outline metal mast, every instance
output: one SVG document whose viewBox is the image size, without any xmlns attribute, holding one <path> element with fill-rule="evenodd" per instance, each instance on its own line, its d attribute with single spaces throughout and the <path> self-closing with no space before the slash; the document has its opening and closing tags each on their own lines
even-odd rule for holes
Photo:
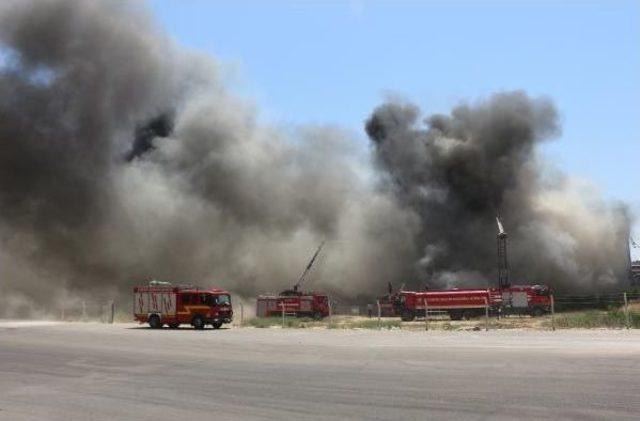
<svg viewBox="0 0 640 421">
<path fill-rule="evenodd" d="M 498 270 L 498 287 L 501 289 L 510 287 L 509 272 L 507 253 L 507 234 L 504 229 L 499 217 L 496 217 L 497 227 L 498 227 L 497 242 Z"/>
</svg>

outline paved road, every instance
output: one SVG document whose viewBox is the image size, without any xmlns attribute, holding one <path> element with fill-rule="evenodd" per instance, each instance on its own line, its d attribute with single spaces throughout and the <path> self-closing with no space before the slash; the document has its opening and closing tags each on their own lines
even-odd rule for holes
<svg viewBox="0 0 640 421">
<path fill-rule="evenodd" d="M 240 329 L 196 331 L 189 329 L 156 331 L 129 325 L 65 324 L 56 325 L 0 324 L 0 420 L 84 420 L 297 419 L 417 419 L 636 419 L 640 413 L 640 331 L 570 331 L 548 332 L 505 331 L 485 332 L 436 332 Z"/>
</svg>

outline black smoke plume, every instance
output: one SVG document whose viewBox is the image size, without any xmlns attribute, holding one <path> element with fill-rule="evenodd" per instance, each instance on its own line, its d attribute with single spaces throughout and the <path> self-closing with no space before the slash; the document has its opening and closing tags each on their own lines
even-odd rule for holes
<svg viewBox="0 0 640 421">
<path fill-rule="evenodd" d="M 376 192 L 366 182 L 367 163 L 349 136 L 333 127 L 275 128 L 257 125 L 252 106 L 232 97 L 218 80 L 219 65 L 210 58 L 179 48 L 158 29 L 138 2 L 49 0 L 4 2 L 0 8 L 0 240 L 0 308 L 4 314 L 16 313 L 21 308 L 53 308 L 74 297 L 126 297 L 134 284 L 152 278 L 219 286 L 247 295 L 290 288 L 319 241 L 327 241 L 327 251 L 312 274 L 309 287 L 324 288 L 343 296 L 352 296 L 372 285 L 383 284 L 410 263 L 412 216 L 399 210 L 391 198 Z"/>
<path fill-rule="evenodd" d="M 131 149 L 127 153 L 125 157 L 126 161 L 130 161 L 137 157 L 138 157 L 155 148 L 154 140 L 159 137 L 168 137 L 171 133 L 173 129 L 173 115 L 166 113 L 164 113 L 137 127 L 135 131 L 135 134 Z"/>
<path fill-rule="evenodd" d="M 257 123 L 254 107 L 232 96 L 219 81 L 220 65 L 209 57 L 178 47 L 158 28 L 140 2 L 67 0 L 5 1 L 0 6 L 0 315 L 22 314 L 27 309 L 52 310 L 77 297 L 127 297 L 133 285 L 150 278 L 218 285 L 247 296 L 290 288 L 320 241 L 328 242 L 308 285 L 344 297 L 369 297 L 384 292 L 386 282 L 491 282 L 495 259 L 493 217 L 500 212 L 511 235 L 513 265 L 522 279 L 551 282 L 569 288 L 597 288 L 617 285 L 619 240 L 629 225 L 623 212 L 603 202 L 597 194 L 575 188 L 576 182 L 546 167 L 536 156 L 536 144 L 559 131 L 555 109 L 545 100 L 531 100 L 521 93 L 500 94 L 481 104 L 457 107 L 450 116 L 434 116 L 421 126 L 416 106 L 387 104 L 375 111 L 366 128 L 374 143 L 375 167 L 359 143 L 335 127 L 268 127 Z"/>
<path fill-rule="evenodd" d="M 511 264 L 515 283 L 548 282 L 561 291 L 574 290 L 590 291 L 614 287 L 625 277 L 625 238 L 630 227 L 625 207 L 607 205 L 591 192 L 580 192 L 574 189 L 572 180 L 546 166 L 536 153 L 538 144 L 560 133 L 557 113 L 550 100 L 529 98 L 523 91 L 497 94 L 483 102 L 455 107 L 449 115 L 432 115 L 421 121 L 418 108 L 410 104 L 388 103 L 377 108 L 366 124 L 366 130 L 374 145 L 376 164 L 384 174 L 384 186 L 391 190 L 402 206 L 419 216 L 421 223 L 415 238 L 420 254 L 417 259 L 415 278 L 439 285 L 495 285 L 496 263 L 496 217 L 500 214 L 510 235 Z"/>
</svg>

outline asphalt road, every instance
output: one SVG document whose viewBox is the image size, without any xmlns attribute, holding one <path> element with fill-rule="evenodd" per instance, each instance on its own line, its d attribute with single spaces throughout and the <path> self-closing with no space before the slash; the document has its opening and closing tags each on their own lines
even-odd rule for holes
<svg viewBox="0 0 640 421">
<path fill-rule="evenodd" d="M 640 331 L 542 331 L 442 332 L 240 329 L 195 331 L 190 329 L 156 331 L 129 325 L 68 324 L 42 325 L 0 323 L 0 420 L 97 420 L 298 419 L 405 419 L 638 419 L 640 412 Z"/>
</svg>

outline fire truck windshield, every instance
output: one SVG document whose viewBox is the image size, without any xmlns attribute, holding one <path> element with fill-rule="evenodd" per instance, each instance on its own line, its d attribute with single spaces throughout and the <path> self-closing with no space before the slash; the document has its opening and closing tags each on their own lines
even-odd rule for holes
<svg viewBox="0 0 640 421">
<path fill-rule="evenodd" d="M 220 296 L 214 297 L 214 299 L 217 303 L 217 305 L 226 305 L 230 304 L 230 299 L 229 295 L 218 295 Z"/>
<path fill-rule="evenodd" d="M 533 289 L 538 296 L 549 296 L 551 291 L 550 292 L 550 288 L 546 286 L 537 286 Z"/>
</svg>

